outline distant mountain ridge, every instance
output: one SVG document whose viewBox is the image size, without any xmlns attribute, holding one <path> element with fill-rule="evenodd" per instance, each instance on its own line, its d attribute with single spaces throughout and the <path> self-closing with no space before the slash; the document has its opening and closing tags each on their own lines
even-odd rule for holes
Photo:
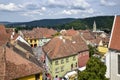
<svg viewBox="0 0 120 80">
<path fill-rule="evenodd" d="M 71 18 L 63 18 L 61 19 L 47 19 L 37 20 L 28 22 L 24 22 L 10 23 L 6 25 L 11 26 L 18 26 L 22 25 L 31 26 L 52 26 L 64 24 L 71 22 L 77 19 Z"/>
<path fill-rule="evenodd" d="M 10 22 L 2 21 L 0 21 L 0 24 L 5 24 L 3 25 L 10 24 Z"/>
<path fill-rule="evenodd" d="M 58 30 L 65 29 L 69 29 L 73 28 L 77 30 L 80 29 L 92 29 L 93 25 L 94 20 L 95 21 L 97 26 L 97 29 L 104 30 L 108 30 L 110 31 L 112 27 L 114 16 L 98 16 L 94 17 L 82 18 L 75 19 L 77 18 L 70 18 L 54 19 L 48 19 L 36 20 L 28 22 L 19 22 L 11 23 L 9 22 L 5 23 L 6 26 L 11 27 L 16 27 L 19 29 L 17 30 L 24 29 L 31 29 L 35 27 L 44 27 L 58 29 Z"/>
</svg>

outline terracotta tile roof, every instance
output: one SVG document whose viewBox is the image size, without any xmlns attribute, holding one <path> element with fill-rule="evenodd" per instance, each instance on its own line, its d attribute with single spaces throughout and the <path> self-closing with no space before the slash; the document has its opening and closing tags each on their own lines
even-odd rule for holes
<svg viewBox="0 0 120 80">
<path fill-rule="evenodd" d="M 79 31 L 77 31 L 73 29 L 68 29 L 70 30 L 61 30 L 60 33 L 65 36 L 73 36 L 79 33 L 77 32 Z"/>
<path fill-rule="evenodd" d="M 47 38 L 52 37 L 52 35 L 54 35 L 57 31 L 52 29 L 44 28 L 33 28 L 33 30 L 29 31 L 26 30 L 22 31 L 23 34 L 25 38 L 32 38 L 30 39 L 42 38 L 46 37 Z"/>
<path fill-rule="evenodd" d="M 0 25 L 0 46 L 4 45 L 10 38 L 9 34 L 6 33 L 6 30 L 4 25 Z"/>
<path fill-rule="evenodd" d="M 0 34 L 6 34 L 6 31 L 5 26 L 0 24 Z"/>
<path fill-rule="evenodd" d="M 93 33 L 89 30 L 79 30 L 81 36 L 83 36 L 85 40 L 91 40 L 95 39 L 94 35 L 91 34 Z"/>
<path fill-rule="evenodd" d="M 11 44 L 6 45 L 9 47 L 12 47 L 13 51 L 20 55 L 24 58 L 36 64 L 36 65 L 43 66 L 41 64 L 36 58 L 31 47 L 24 43 L 19 41 L 16 41 L 18 42 L 13 45 L 15 46 L 8 46 Z"/>
<path fill-rule="evenodd" d="M 99 44 L 102 39 L 103 38 L 97 37 L 95 39 L 91 40 L 92 43 L 98 45 L 99 45 Z"/>
<path fill-rule="evenodd" d="M 51 59 L 55 59 L 68 56 L 77 54 L 79 52 L 86 50 L 88 50 L 88 48 L 86 44 L 81 38 L 79 35 L 76 35 L 72 37 L 72 40 L 65 38 L 64 37 L 66 36 L 62 37 L 64 36 L 55 37 L 47 44 L 43 46 L 43 50 L 50 58 Z"/>
<path fill-rule="evenodd" d="M 120 16 L 116 16 L 114 19 L 113 27 L 112 31 L 111 36 L 109 47 L 109 48 L 117 50 L 120 50 Z"/>
<path fill-rule="evenodd" d="M 14 49 L 9 48 L 6 46 L 5 48 L 1 47 L 0 48 L 0 64 L 3 64 L 1 65 L 0 66 L 0 79 L 5 80 L 11 80 L 26 76 L 39 73 L 42 73 L 42 71 L 41 67 L 37 65 L 29 60 L 26 59 L 17 53 L 12 50 Z M 3 50 L 5 50 L 4 52 L 3 54 Z"/>
</svg>

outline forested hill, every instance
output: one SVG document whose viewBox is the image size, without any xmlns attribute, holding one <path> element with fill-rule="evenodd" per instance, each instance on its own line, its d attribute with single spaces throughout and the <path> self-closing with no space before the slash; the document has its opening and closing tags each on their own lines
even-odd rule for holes
<svg viewBox="0 0 120 80">
<path fill-rule="evenodd" d="M 58 28 L 63 28 L 64 27 L 66 29 L 74 28 L 75 29 L 92 29 L 93 27 L 94 20 L 96 23 L 97 29 L 102 30 L 111 30 L 113 24 L 114 16 L 100 16 L 98 17 L 93 17 L 81 19 L 76 19 L 75 21 L 65 24 L 58 26 Z"/>
<path fill-rule="evenodd" d="M 96 17 L 82 18 L 83 19 L 79 18 L 78 19 L 72 18 L 56 19 L 49 19 L 37 20 L 29 22 L 24 22 L 20 23 L 16 22 L 18 23 L 12 23 L 6 24 L 6 26 L 11 27 L 17 27 L 19 29 L 32 29 L 34 27 L 45 27 L 57 29 L 61 30 L 62 29 L 72 29 L 70 28 L 79 29 L 92 29 L 94 21 L 96 22 L 97 28 L 97 29 L 104 30 L 111 30 L 113 22 L 114 16 L 98 16 Z"/>
<path fill-rule="evenodd" d="M 8 26 L 23 26 L 36 27 L 34 26 L 40 27 L 38 26 L 42 27 L 41 26 L 45 27 L 50 26 L 52 27 L 53 26 L 64 24 L 69 23 L 77 19 L 71 18 L 63 18 L 61 19 L 48 19 L 36 20 L 28 22 L 23 22 L 17 23 L 19 22 L 15 23 L 10 24 L 12 23 L 8 24 L 6 25 Z"/>
</svg>

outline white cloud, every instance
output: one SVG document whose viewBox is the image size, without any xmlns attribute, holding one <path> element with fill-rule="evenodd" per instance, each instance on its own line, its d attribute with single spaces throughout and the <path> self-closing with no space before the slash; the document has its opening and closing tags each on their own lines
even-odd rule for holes
<svg viewBox="0 0 120 80">
<path fill-rule="evenodd" d="M 13 3 L 8 3 L 10 4 L 0 4 L 0 10 L 7 11 L 17 11 L 21 10 L 20 6 L 18 6 Z"/>
<path fill-rule="evenodd" d="M 62 13 L 68 15 L 77 14 L 81 11 L 77 10 L 63 10 Z"/>
<path fill-rule="evenodd" d="M 79 9 L 83 10 L 89 7 L 91 5 L 84 0 L 73 0 L 75 1 L 71 0 L 47 0 L 44 5 L 50 8 L 60 8 L 73 9 Z"/>
<path fill-rule="evenodd" d="M 42 12 L 43 11 L 46 11 L 46 7 L 41 7 Z"/>
<path fill-rule="evenodd" d="M 95 11 L 91 8 L 85 11 L 86 13 L 93 14 L 94 12 Z"/>
<path fill-rule="evenodd" d="M 95 11 L 91 8 L 84 10 L 77 10 L 73 9 L 69 10 L 64 10 L 63 9 L 62 14 L 70 15 L 81 14 L 93 14 L 94 12 Z"/>
<path fill-rule="evenodd" d="M 27 10 L 25 13 L 24 11 L 22 15 L 28 17 L 33 17 L 37 15 L 43 15 L 43 14 L 46 10 L 46 8 L 44 7 L 39 8 L 41 9 L 33 10 Z"/>
<path fill-rule="evenodd" d="M 105 0 L 101 0 L 101 4 L 105 6 L 115 6 L 116 4 L 116 3 L 111 1 Z"/>
</svg>

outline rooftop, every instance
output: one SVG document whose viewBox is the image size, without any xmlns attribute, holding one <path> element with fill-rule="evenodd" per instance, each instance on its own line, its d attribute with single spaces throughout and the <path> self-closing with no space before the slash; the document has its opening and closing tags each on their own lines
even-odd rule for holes
<svg viewBox="0 0 120 80">
<path fill-rule="evenodd" d="M 109 47 L 111 49 L 120 50 L 120 16 L 115 16 L 113 26 L 110 40 Z"/>
<path fill-rule="evenodd" d="M 50 58 L 51 59 L 55 59 L 69 56 L 74 55 L 82 51 L 87 50 L 88 50 L 88 48 L 86 44 L 82 39 L 79 34 L 77 34 L 73 36 L 72 37 L 71 39 L 67 38 L 65 37 L 67 36 L 62 36 L 54 37 L 49 43 L 44 46 L 43 45 L 43 50 Z"/>
<path fill-rule="evenodd" d="M 0 68 L 0 79 L 5 80 L 9 80 L 16 79 L 21 77 L 28 76 L 34 74 L 41 73 L 42 71 L 41 67 L 37 65 L 29 60 L 26 59 L 19 54 L 17 53 L 12 49 L 6 46 L 7 47 L 0 47 L 0 57 L 1 55 L 0 60 L 0 65 L 1 63 Z"/>
</svg>

